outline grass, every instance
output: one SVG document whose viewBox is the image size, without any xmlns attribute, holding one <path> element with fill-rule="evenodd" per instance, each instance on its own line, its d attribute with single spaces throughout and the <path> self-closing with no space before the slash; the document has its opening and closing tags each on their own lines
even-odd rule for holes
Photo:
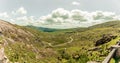
<svg viewBox="0 0 120 63">
<path fill-rule="evenodd" d="M 115 45 L 116 43 L 120 38 L 120 28 L 116 26 L 115 28 L 111 26 L 111 24 L 110 22 L 110 26 L 104 26 L 107 24 L 96 25 L 90 28 L 81 28 L 73 29 L 63 30 L 52 32 L 43 32 L 39 30 L 31 28 L 18 26 L 16 24 L 15 28 L 16 26 L 19 30 L 19 28 L 27 32 L 28 31 L 34 35 L 35 36 L 28 36 L 22 35 L 18 37 L 15 36 L 18 34 L 11 34 L 7 35 L 7 31 L 5 37 L 9 37 L 14 40 L 16 39 L 15 43 L 8 42 L 8 44 L 5 48 L 5 52 L 7 56 L 11 62 L 28 63 L 62 63 L 85 63 L 89 61 L 103 61 L 106 56 L 107 56 L 110 51 L 107 49 L 111 47 L 111 45 Z M 100 39 L 105 34 L 110 34 L 119 36 L 115 39 L 110 41 L 110 42 L 103 44 L 99 46 L 97 46 L 100 49 L 93 51 L 88 51 L 92 48 L 93 48 L 97 47 L 95 46 L 96 41 Z M 50 48 L 49 43 L 53 46 L 54 46 L 65 43 L 70 41 L 70 38 L 68 37 L 72 37 L 73 41 L 70 43 L 62 46 L 56 47 L 51 47 Z M 24 38 L 28 37 L 29 41 L 28 41 Z M 17 39 L 21 39 L 23 41 L 21 41 Z M 109 25 L 108 23 L 107 25 Z M 113 61 L 112 59 L 111 61 Z"/>
</svg>

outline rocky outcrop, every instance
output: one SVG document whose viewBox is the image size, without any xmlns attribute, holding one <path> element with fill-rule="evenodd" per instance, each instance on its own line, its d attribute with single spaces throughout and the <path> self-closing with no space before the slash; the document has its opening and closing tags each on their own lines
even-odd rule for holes
<svg viewBox="0 0 120 63">
<path fill-rule="evenodd" d="M 0 48 L 0 63 L 8 63 L 9 61 L 7 57 L 4 52 L 4 48 Z"/>
<path fill-rule="evenodd" d="M 95 46 L 98 46 L 108 42 L 111 41 L 111 40 L 116 38 L 118 36 L 115 36 L 111 34 L 104 34 L 101 39 L 97 40 Z"/>
<path fill-rule="evenodd" d="M 20 26 L 15 25 L 8 22 L 7 22 L 0 20 L 0 36 L 2 33 L 4 38 L 5 36 L 7 41 L 7 38 L 9 42 L 10 40 L 14 41 L 12 40 L 16 41 L 20 41 L 21 42 L 27 40 L 25 41 L 30 41 L 28 39 L 29 37 L 33 37 L 33 34 L 28 31 L 24 28 L 23 28 Z"/>
<path fill-rule="evenodd" d="M 30 41 L 29 37 L 32 38 L 30 37 L 34 37 L 34 35 L 24 28 L 20 27 L 22 26 L 16 26 L 18 25 L 11 24 L 7 22 L 0 20 L 0 63 L 9 63 L 9 60 L 5 54 L 4 50 L 4 46 L 5 48 L 8 44 L 9 43 L 20 42 L 24 42 L 22 41 L 26 42 L 24 41 Z"/>
</svg>

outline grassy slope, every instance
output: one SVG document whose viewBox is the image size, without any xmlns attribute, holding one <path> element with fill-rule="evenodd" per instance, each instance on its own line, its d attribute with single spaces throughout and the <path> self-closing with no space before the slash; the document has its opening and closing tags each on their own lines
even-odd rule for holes
<svg viewBox="0 0 120 63">
<path fill-rule="evenodd" d="M 111 34 L 119 36 L 120 35 L 120 34 L 119 30 L 120 32 L 119 24 L 120 22 L 118 21 L 114 21 L 116 22 L 111 22 L 105 23 L 101 25 L 101 24 L 93 26 L 94 27 L 91 27 L 87 30 L 83 32 L 76 31 L 75 33 L 70 33 L 70 37 L 71 35 L 74 39 L 73 43 L 69 44 L 65 46 L 60 47 L 59 50 L 60 48 L 64 50 L 64 48 L 67 48 L 66 52 L 67 50 L 69 52 L 67 52 L 69 55 L 73 55 L 77 53 L 79 56 L 82 56 L 83 53 L 87 53 L 85 55 L 86 59 L 88 59 L 90 61 L 98 61 L 96 60 L 101 61 L 103 60 L 105 56 L 107 56 L 107 55 L 109 51 L 106 49 L 110 48 L 111 45 L 115 44 L 115 42 L 119 40 L 119 37 L 117 39 L 113 40 L 107 44 L 101 46 L 99 47 L 102 49 L 102 53 L 101 51 L 91 51 L 93 52 L 88 51 L 90 47 L 91 48 L 94 48 L 95 41 L 101 38 L 103 34 Z M 87 60 L 82 59 L 83 57 L 81 59 L 80 57 L 79 61 L 83 61 L 83 62 L 84 63 L 84 61 L 87 61 Z M 104 57 L 100 57 L 100 55 L 103 55 Z M 113 24 L 112 23 L 116 25 L 112 26 L 111 25 Z M 91 54 L 91 56 L 88 55 Z M 106 26 L 103 25 L 108 25 Z M 107 48 L 106 46 L 107 45 Z"/>
<path fill-rule="evenodd" d="M 10 43 L 6 48 L 5 51 L 7 55 L 10 60 L 10 61 L 14 62 L 18 62 L 23 63 L 23 62 L 30 63 L 54 63 L 58 62 L 63 63 L 86 63 L 88 61 L 101 61 L 103 60 L 106 55 L 107 57 L 107 55 L 109 51 L 107 49 L 118 40 L 119 40 L 120 32 L 119 24 L 120 22 L 118 21 L 114 21 L 116 22 L 112 22 L 96 25 L 89 28 L 81 28 L 65 30 L 53 32 L 52 33 L 37 31 L 39 30 L 23 27 L 16 26 L 19 28 L 21 28 L 25 30 L 29 31 L 35 35 L 35 37 L 28 38 L 32 40 L 29 42 L 17 42 L 13 44 Z M 103 34 L 110 34 L 117 35 L 118 37 L 110 42 L 100 46 L 98 47 L 102 50 L 100 51 L 87 51 L 90 49 L 95 47 L 94 45 L 97 40 L 101 38 Z M 51 47 L 53 46 L 65 43 L 70 41 L 70 38 L 68 37 L 72 37 L 73 41 L 72 42 L 65 45 L 64 45 L 57 47 Z"/>
</svg>

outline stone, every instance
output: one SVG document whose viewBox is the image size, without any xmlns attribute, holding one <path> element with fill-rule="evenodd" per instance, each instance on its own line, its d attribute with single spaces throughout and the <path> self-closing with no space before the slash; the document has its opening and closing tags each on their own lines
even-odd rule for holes
<svg viewBox="0 0 120 63">
<path fill-rule="evenodd" d="M 91 61 L 86 62 L 89 63 L 99 63 L 101 62 Z"/>
<path fill-rule="evenodd" d="M 4 48 L 1 48 L 0 51 L 0 63 L 8 63 L 9 61 L 7 57 L 4 52 Z"/>
<path fill-rule="evenodd" d="M 104 34 L 101 39 L 97 40 L 95 44 L 95 46 L 98 46 L 111 41 L 111 40 L 116 38 L 118 36 L 115 36 L 111 34 Z"/>
</svg>

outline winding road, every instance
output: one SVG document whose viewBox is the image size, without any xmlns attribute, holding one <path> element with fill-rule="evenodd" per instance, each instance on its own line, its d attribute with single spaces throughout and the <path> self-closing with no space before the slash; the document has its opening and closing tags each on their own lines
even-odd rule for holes
<svg viewBox="0 0 120 63">
<path fill-rule="evenodd" d="M 71 36 L 69 37 L 70 39 L 71 40 L 65 43 L 60 44 L 52 46 L 53 47 L 58 47 L 63 46 L 69 44 L 73 42 L 73 38 Z"/>
</svg>

